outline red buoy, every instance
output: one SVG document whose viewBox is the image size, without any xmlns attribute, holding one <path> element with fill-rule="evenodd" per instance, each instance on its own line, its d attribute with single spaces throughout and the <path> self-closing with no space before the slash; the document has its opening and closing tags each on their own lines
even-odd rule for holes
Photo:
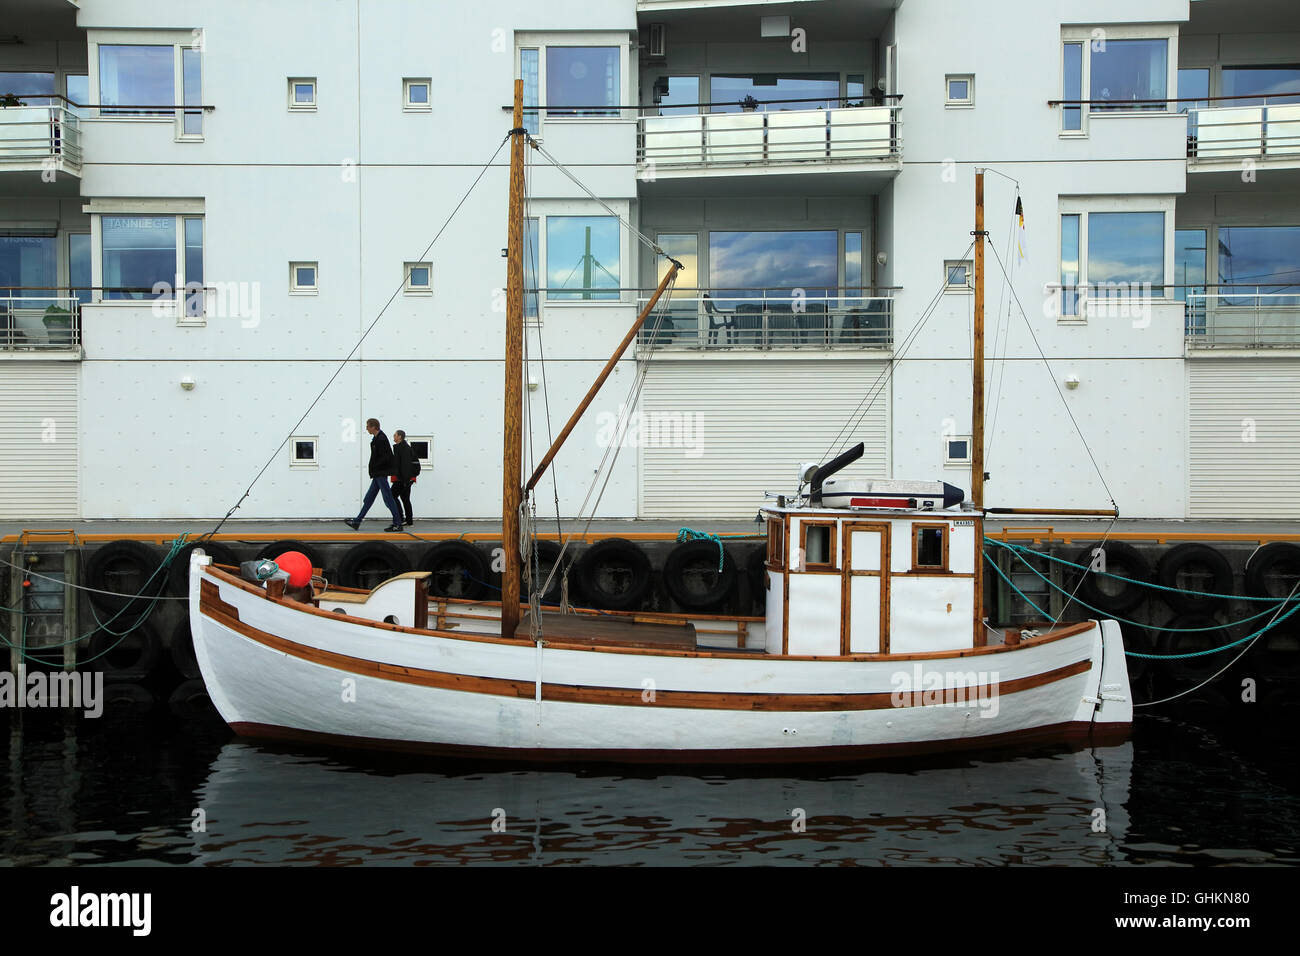
<svg viewBox="0 0 1300 956">
<path fill-rule="evenodd" d="M 290 551 L 282 554 L 273 559 L 279 568 L 289 574 L 288 583 L 290 587 L 300 588 L 309 584 L 312 576 L 312 567 L 310 559 L 302 553 L 297 551 Z"/>
</svg>

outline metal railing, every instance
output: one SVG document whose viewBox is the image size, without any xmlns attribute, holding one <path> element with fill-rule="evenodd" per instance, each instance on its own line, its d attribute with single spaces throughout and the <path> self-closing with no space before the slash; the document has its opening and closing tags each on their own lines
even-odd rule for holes
<svg viewBox="0 0 1300 956">
<path fill-rule="evenodd" d="M 1255 288 L 1218 286 L 1215 291 L 1187 292 L 1185 307 L 1185 328 L 1186 342 L 1189 348 L 1300 348 L 1300 293 L 1264 293 Z"/>
<path fill-rule="evenodd" d="M 60 157 L 69 165 L 80 168 L 82 161 L 81 130 L 79 118 L 65 107 L 54 105 L 0 106 L 0 169 L 9 164 L 40 162 L 52 157 Z"/>
<path fill-rule="evenodd" d="M 1300 104 L 1295 97 L 1288 97 L 1292 102 L 1188 108 L 1187 156 L 1192 162 L 1251 158 L 1274 159 L 1285 158 L 1300 162 Z"/>
<path fill-rule="evenodd" d="M 0 352 L 64 350 L 79 348 L 81 342 L 80 301 L 77 297 L 41 295 L 24 290 L 0 291 Z"/>
<path fill-rule="evenodd" d="M 892 349 L 893 339 L 893 297 L 888 295 L 869 296 L 858 294 L 792 297 L 787 291 L 772 295 L 728 295 L 726 290 L 712 290 L 706 295 L 678 289 L 656 328 L 657 316 L 651 315 L 637 337 L 640 348 L 716 350 L 739 349 Z M 649 298 L 649 290 L 637 299 L 642 307 Z"/>
<path fill-rule="evenodd" d="M 666 168 L 763 165 L 805 162 L 851 162 L 896 160 L 901 156 L 900 105 L 860 105 L 786 109 L 768 102 L 751 111 L 658 116 L 656 110 L 647 111 L 638 118 L 638 162 L 644 167 Z"/>
</svg>

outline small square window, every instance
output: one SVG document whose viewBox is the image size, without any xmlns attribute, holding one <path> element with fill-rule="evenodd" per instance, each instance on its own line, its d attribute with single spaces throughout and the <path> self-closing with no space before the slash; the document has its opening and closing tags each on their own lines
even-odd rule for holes
<svg viewBox="0 0 1300 956">
<path fill-rule="evenodd" d="M 803 545 L 804 569 L 817 568 L 830 568 L 835 566 L 835 526 L 828 524 L 814 524 L 806 522 L 801 525 Z"/>
<path fill-rule="evenodd" d="M 315 110 L 317 106 L 316 78 L 290 78 L 288 82 L 288 106 L 290 110 Z"/>
<path fill-rule="evenodd" d="M 974 75 L 947 75 L 946 80 L 946 107 L 970 107 L 974 105 Z"/>
<path fill-rule="evenodd" d="M 431 279 L 431 264 L 427 262 L 408 262 L 404 264 L 405 292 L 415 294 L 432 292 Z"/>
<path fill-rule="evenodd" d="M 948 563 L 946 525 L 914 525 L 913 556 L 913 570 L 947 571 Z"/>
<path fill-rule="evenodd" d="M 408 111 L 431 111 L 431 78 L 408 78 L 403 80 L 404 98 L 404 109 Z"/>
<path fill-rule="evenodd" d="M 290 439 L 290 449 L 291 455 L 290 466 L 300 468 L 318 468 L 317 449 L 318 438 L 312 437 L 304 437 L 296 436 Z"/>
<path fill-rule="evenodd" d="M 314 262 L 292 262 L 290 266 L 290 292 L 301 294 L 315 294 L 318 290 L 318 264 Z"/>
<path fill-rule="evenodd" d="M 944 262 L 945 276 L 945 291 L 971 291 L 973 287 L 973 266 L 970 260 L 957 261 L 953 260 Z"/>
<path fill-rule="evenodd" d="M 406 440 L 416 458 L 420 462 L 422 469 L 432 467 L 432 450 L 433 442 L 432 438 L 427 436 L 421 437 L 407 436 Z"/>
<path fill-rule="evenodd" d="M 971 438 L 963 436 L 953 436 L 944 438 L 944 461 L 945 465 L 958 464 L 971 464 Z"/>
</svg>

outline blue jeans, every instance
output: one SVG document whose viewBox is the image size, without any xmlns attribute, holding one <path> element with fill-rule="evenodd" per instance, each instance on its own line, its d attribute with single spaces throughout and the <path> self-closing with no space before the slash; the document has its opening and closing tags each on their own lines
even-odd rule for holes
<svg viewBox="0 0 1300 956">
<path fill-rule="evenodd" d="M 361 522 L 373 504 L 377 495 L 382 494 L 383 502 L 393 516 L 393 525 L 399 527 L 403 526 L 403 517 L 391 492 L 388 479 L 384 477 L 377 477 L 372 479 L 364 498 L 362 508 L 356 519 L 357 523 Z"/>
</svg>

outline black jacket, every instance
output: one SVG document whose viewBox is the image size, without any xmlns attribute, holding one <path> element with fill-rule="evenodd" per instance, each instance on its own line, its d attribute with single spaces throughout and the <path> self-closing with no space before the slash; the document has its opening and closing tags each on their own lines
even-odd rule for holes
<svg viewBox="0 0 1300 956">
<path fill-rule="evenodd" d="M 408 441 L 403 441 L 393 445 L 393 453 L 395 461 L 393 474 L 401 481 L 406 481 L 416 476 L 419 470 L 418 462 Z"/>
<path fill-rule="evenodd" d="M 369 465 L 369 477 L 374 478 L 386 478 L 394 473 L 394 456 L 387 436 L 380 430 L 372 437 L 370 445 L 371 451 Z"/>
</svg>

